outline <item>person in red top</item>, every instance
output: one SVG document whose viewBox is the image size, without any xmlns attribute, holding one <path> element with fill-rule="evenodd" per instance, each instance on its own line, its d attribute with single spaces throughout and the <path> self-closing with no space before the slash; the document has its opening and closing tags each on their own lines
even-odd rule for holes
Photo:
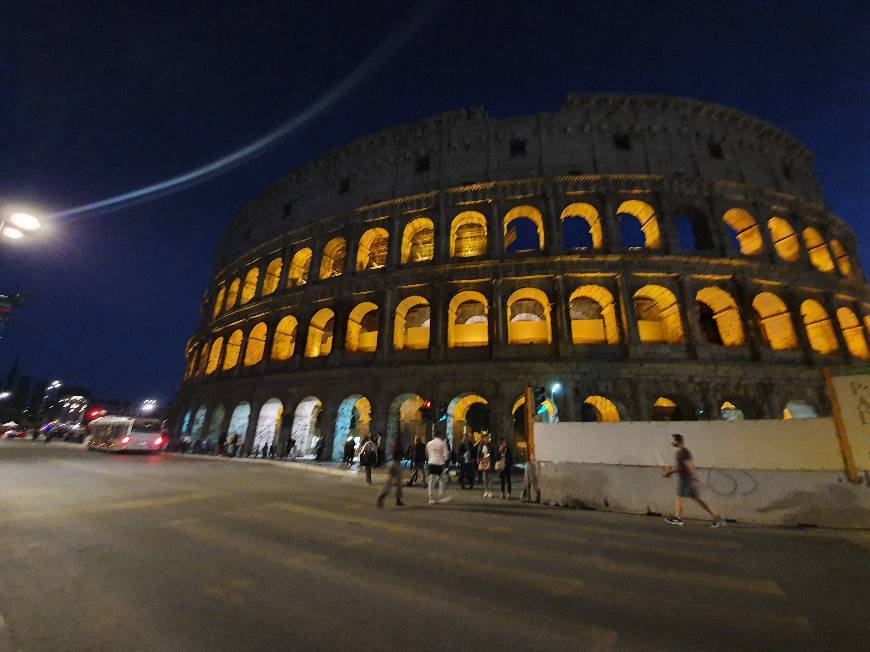
<svg viewBox="0 0 870 652">
<path fill-rule="evenodd" d="M 684 440 L 682 434 L 672 434 L 672 446 L 677 449 L 675 458 L 676 464 L 676 469 L 665 467 L 664 477 L 669 477 L 675 473 L 678 475 L 678 480 L 675 515 L 665 520 L 672 525 L 683 526 L 683 504 L 684 498 L 689 498 L 697 502 L 713 519 L 711 527 L 717 528 L 726 524 L 723 518 L 709 505 L 699 497 L 697 488 L 698 483 L 691 453 L 684 445 Z"/>
</svg>

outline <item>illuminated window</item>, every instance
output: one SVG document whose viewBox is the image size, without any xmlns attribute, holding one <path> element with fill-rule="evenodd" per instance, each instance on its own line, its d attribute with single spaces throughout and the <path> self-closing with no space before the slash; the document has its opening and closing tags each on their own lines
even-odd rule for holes
<svg viewBox="0 0 870 652">
<path fill-rule="evenodd" d="M 542 216 L 539 210 L 531 206 L 523 205 L 514 208 L 508 211 L 503 220 L 504 240 L 505 250 L 510 253 L 527 250 L 530 244 L 540 251 L 544 249 L 544 230 Z M 529 242 L 519 233 L 522 226 L 528 231 L 534 230 L 536 237 L 536 243 Z"/>
<path fill-rule="evenodd" d="M 829 244 L 840 273 L 846 277 L 852 277 L 852 268 L 851 261 L 842 244 L 836 239 L 831 239 Z"/>
<path fill-rule="evenodd" d="M 336 237 L 327 242 L 323 249 L 320 267 L 320 279 L 325 279 L 340 276 L 344 270 L 347 252 L 346 247 L 346 240 L 342 237 Z"/>
<path fill-rule="evenodd" d="M 795 262 L 799 257 L 799 251 L 800 247 L 797 235 L 787 220 L 775 216 L 768 219 L 768 227 L 775 250 L 780 258 L 788 262 Z"/>
<path fill-rule="evenodd" d="M 240 304 L 243 305 L 247 303 L 253 299 L 256 293 L 258 279 L 259 277 L 259 268 L 251 268 L 245 276 L 244 284 L 242 286 Z"/>
<path fill-rule="evenodd" d="M 434 226 L 432 220 L 424 217 L 419 217 L 409 222 L 404 228 L 401 249 L 401 264 L 422 262 L 432 260 L 434 252 Z"/>
<path fill-rule="evenodd" d="M 280 361 L 288 360 L 294 354 L 298 325 L 297 319 L 293 316 L 289 315 L 280 320 L 276 328 L 271 353 L 271 360 Z"/>
<path fill-rule="evenodd" d="M 708 343 L 723 345 L 727 347 L 744 345 L 744 329 L 737 305 L 731 295 L 718 287 L 707 287 L 700 290 L 696 295 L 699 312 L 701 328 L 706 338 Z"/>
<path fill-rule="evenodd" d="M 542 291 L 535 288 L 522 288 L 512 293 L 507 301 L 508 335 L 508 343 L 513 344 L 548 344 L 552 342 L 551 333 L 549 297 Z"/>
<path fill-rule="evenodd" d="M 814 300 L 808 299 L 801 304 L 801 315 L 809 342 L 813 350 L 820 354 L 825 355 L 837 351 L 839 347 L 834 329 L 828 314 L 821 304 Z"/>
<path fill-rule="evenodd" d="M 312 257 L 312 250 L 306 247 L 296 252 L 292 258 L 290 271 L 288 281 L 289 287 L 295 287 L 303 285 L 308 282 Z"/>
<path fill-rule="evenodd" d="M 682 411 L 677 403 L 668 397 L 660 396 L 653 404 L 651 414 L 651 421 L 673 421 L 682 419 Z"/>
<path fill-rule="evenodd" d="M 840 307 L 837 311 L 837 318 L 847 347 L 851 355 L 856 358 L 865 360 L 870 358 L 866 336 L 863 326 L 853 311 L 846 307 Z"/>
<path fill-rule="evenodd" d="M 485 216 L 479 212 L 467 211 L 456 216 L 451 223 L 450 250 L 450 257 L 473 257 L 485 255 L 487 247 L 487 226 Z"/>
<path fill-rule="evenodd" d="M 389 235 L 385 228 L 373 228 L 365 231 L 360 239 L 358 248 L 356 270 L 361 271 L 384 268 L 386 265 L 387 259 Z"/>
<path fill-rule="evenodd" d="M 241 330 L 237 330 L 232 333 L 227 341 L 223 365 L 223 370 L 228 370 L 233 368 L 238 364 L 243 340 L 243 334 Z"/>
<path fill-rule="evenodd" d="M 312 318 L 309 324 L 308 333 L 305 352 L 305 356 L 310 358 L 327 356 L 330 354 L 332 347 L 334 320 L 334 313 L 331 309 L 325 308 L 318 311 Z"/>
<path fill-rule="evenodd" d="M 221 310 L 225 294 L 225 287 L 222 283 L 218 290 L 215 300 L 214 304 L 212 317 L 213 319 L 217 317 Z"/>
<path fill-rule="evenodd" d="M 418 296 L 412 296 L 406 298 L 399 303 L 395 311 L 394 338 L 394 350 L 415 349 L 429 349 L 430 335 L 430 307 L 428 302 L 425 298 Z"/>
<path fill-rule="evenodd" d="M 572 336 L 572 341 L 576 344 L 618 344 L 620 339 L 613 296 L 606 288 L 594 285 L 585 285 L 578 288 L 571 294 L 569 302 Z"/>
<path fill-rule="evenodd" d="M 475 291 L 464 291 L 456 294 L 450 302 L 448 312 L 448 347 L 475 347 L 488 345 L 488 332 L 487 301 L 484 295 Z"/>
<path fill-rule="evenodd" d="M 776 350 L 792 350 L 797 349 L 797 339 L 794 329 L 790 312 L 784 302 L 775 294 L 768 292 L 761 292 L 754 298 L 752 304 L 764 342 L 770 348 Z"/>
<path fill-rule="evenodd" d="M 218 337 L 212 342 L 208 356 L 207 363 L 205 370 L 206 375 L 209 375 L 216 371 L 218 366 L 223 345 L 223 337 Z"/>
<path fill-rule="evenodd" d="M 647 203 L 637 200 L 629 200 L 621 203 L 617 209 L 617 217 L 623 237 L 623 244 L 625 249 L 636 249 L 640 248 L 657 249 L 661 247 L 659 226 L 654 209 Z M 640 231 L 636 237 L 626 232 L 629 224 L 634 225 L 635 221 Z"/>
<path fill-rule="evenodd" d="M 761 254 L 763 250 L 763 242 L 760 229 L 752 215 L 746 210 L 739 208 L 734 208 L 727 211 L 723 216 L 723 221 L 732 229 L 740 253 L 747 256 L 752 256 Z"/>
<path fill-rule="evenodd" d="M 348 317 L 345 349 L 352 352 L 374 352 L 377 347 L 379 310 L 377 305 L 371 302 L 362 302 L 353 308 Z"/>
<path fill-rule="evenodd" d="M 272 294 L 277 290 L 280 280 L 283 263 L 281 258 L 276 258 L 271 261 L 267 267 L 264 279 L 263 288 L 263 294 L 264 296 Z"/>
<path fill-rule="evenodd" d="M 654 285 L 648 285 L 639 289 L 634 295 L 634 308 L 637 319 L 637 325 L 641 342 L 646 343 L 683 343 L 683 332 L 679 310 L 679 304 L 674 294 L 665 287 Z"/>
<path fill-rule="evenodd" d="M 603 247 L 603 230 L 599 214 L 596 208 L 586 203 L 572 203 L 561 212 L 561 219 L 563 231 L 563 240 L 567 249 L 584 249 L 588 248 L 599 249 Z"/>
<path fill-rule="evenodd" d="M 249 367 L 257 364 L 262 360 L 264 356 L 267 333 L 267 326 L 264 322 L 260 322 L 253 327 L 249 334 L 244 359 L 244 366 Z"/>
<path fill-rule="evenodd" d="M 241 282 L 239 278 L 235 278 L 230 284 L 226 299 L 226 305 L 225 310 L 228 311 L 233 308 L 234 308 L 238 299 L 239 290 Z"/>
<path fill-rule="evenodd" d="M 611 401 L 605 397 L 598 395 L 593 395 L 584 399 L 581 409 L 581 421 L 616 422 L 620 422 L 620 416 L 616 405 Z"/>
<path fill-rule="evenodd" d="M 808 227 L 803 230 L 804 241 L 809 257 L 811 263 L 819 270 L 825 272 L 834 272 L 834 264 L 827 246 L 820 233 L 812 227 Z"/>
</svg>

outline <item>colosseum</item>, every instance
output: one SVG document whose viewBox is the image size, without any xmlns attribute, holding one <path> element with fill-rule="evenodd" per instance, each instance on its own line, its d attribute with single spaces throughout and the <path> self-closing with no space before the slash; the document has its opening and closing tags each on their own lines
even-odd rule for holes
<svg viewBox="0 0 870 652">
<path fill-rule="evenodd" d="M 484 430 L 513 439 L 519 460 L 526 450 L 520 415 L 526 385 L 546 387 L 547 397 L 536 418 L 544 420 L 781 419 L 828 414 L 822 368 L 870 358 L 865 330 L 870 327 L 870 300 L 851 228 L 826 208 L 807 148 L 783 130 L 734 109 L 692 100 L 660 96 L 570 95 L 559 112 L 495 119 L 481 109 L 457 111 L 372 134 L 304 165 L 272 185 L 242 208 L 221 241 L 212 282 L 201 303 L 202 327 L 188 340 L 185 380 L 176 398 L 175 432 L 194 441 L 237 435 L 248 451 L 273 441 L 282 452 L 292 436 L 297 454 L 306 455 L 322 437 L 326 457 L 339 458 L 344 439 L 378 431 L 389 439 L 444 430 L 450 438 Z"/>
</svg>

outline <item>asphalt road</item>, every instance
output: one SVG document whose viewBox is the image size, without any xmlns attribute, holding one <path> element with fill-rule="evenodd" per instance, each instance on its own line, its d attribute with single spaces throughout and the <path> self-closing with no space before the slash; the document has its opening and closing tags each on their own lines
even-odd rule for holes
<svg viewBox="0 0 870 652">
<path fill-rule="evenodd" d="M 653 518 L 482 500 L 480 492 L 454 492 L 453 503 L 428 507 L 421 489 L 406 492 L 407 508 L 374 508 L 375 492 L 356 473 L 339 476 L 299 467 L 175 456 L 133 457 L 92 453 L 67 445 L 1 441 L 0 458 L 0 650 L 107 650 L 342 649 L 392 650 L 789 649 L 867 650 L 870 639 L 870 533 L 811 530 L 796 531 L 735 526 L 713 531 L 700 521 L 679 529 Z"/>
</svg>

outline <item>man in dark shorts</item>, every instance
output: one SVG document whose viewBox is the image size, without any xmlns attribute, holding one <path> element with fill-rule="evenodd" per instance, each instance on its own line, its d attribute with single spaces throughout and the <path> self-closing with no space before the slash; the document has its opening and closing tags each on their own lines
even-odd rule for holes
<svg viewBox="0 0 870 652">
<path fill-rule="evenodd" d="M 684 445 L 684 440 L 682 434 L 672 434 L 672 445 L 677 449 L 676 456 L 676 469 L 666 467 L 664 477 L 669 477 L 675 473 L 678 475 L 678 479 L 675 515 L 665 520 L 672 525 L 683 526 L 683 504 L 684 498 L 690 498 L 699 504 L 713 519 L 711 526 L 715 528 L 725 525 L 725 520 L 699 497 L 697 487 L 698 483 L 691 453 Z"/>
</svg>

